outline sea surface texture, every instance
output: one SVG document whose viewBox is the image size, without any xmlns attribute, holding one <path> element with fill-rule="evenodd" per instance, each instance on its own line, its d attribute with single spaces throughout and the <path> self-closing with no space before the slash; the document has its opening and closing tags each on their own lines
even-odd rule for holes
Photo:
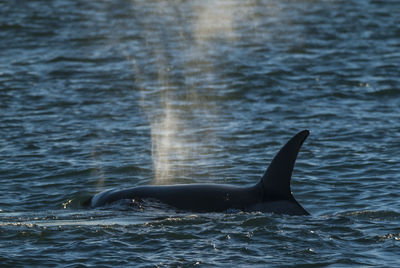
<svg viewBox="0 0 400 268">
<path fill-rule="evenodd" d="M 357 0 L 239 1 L 86 1 L 81 0 L 29 1 L 0 0 L 0 267 L 338 267 L 347 266 L 370 267 L 398 267 L 400 263 L 400 1 Z M 208 183 L 248 186 L 257 183 L 273 157 L 293 134 L 308 128 L 311 133 L 299 153 L 292 177 L 292 193 L 312 216 L 293 216 L 233 211 L 222 213 L 197 213 L 177 211 L 162 206 L 147 208 L 124 202 L 96 209 L 85 208 L 83 204 L 89 197 L 103 190 L 151 184 Z"/>
</svg>

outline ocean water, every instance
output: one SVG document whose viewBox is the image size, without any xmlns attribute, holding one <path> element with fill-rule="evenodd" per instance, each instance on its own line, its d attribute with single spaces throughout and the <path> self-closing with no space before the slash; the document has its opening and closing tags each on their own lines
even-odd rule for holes
<svg viewBox="0 0 400 268">
<path fill-rule="evenodd" d="M 242 267 L 395 267 L 400 265 L 400 155 L 400 2 L 371 0 L 227 1 L 76 1 L 66 0 L 44 1 L 0 1 L 0 267 L 225 267 L 229 266 Z M 96 192 L 115 187 L 130 187 L 149 184 L 202 183 L 222 183 L 246 186 L 257 182 L 275 154 L 290 137 L 302 129 L 311 131 L 298 156 L 292 179 L 292 193 L 312 216 L 289 216 L 264 213 L 187 213 L 158 209 L 140 211 L 122 207 L 84 208 L 81 204 Z"/>
</svg>

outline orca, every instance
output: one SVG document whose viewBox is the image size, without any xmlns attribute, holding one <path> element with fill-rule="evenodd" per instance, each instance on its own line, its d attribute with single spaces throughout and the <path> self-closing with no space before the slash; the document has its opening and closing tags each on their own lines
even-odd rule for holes
<svg viewBox="0 0 400 268">
<path fill-rule="evenodd" d="M 303 130 L 292 137 L 281 149 L 273 159 L 259 182 L 255 185 L 247 187 L 219 184 L 188 184 L 166 185 L 155 185 L 141 186 L 125 189 L 112 189 L 101 192 L 95 195 L 88 201 L 91 208 L 95 208 L 107 205 L 122 200 L 128 200 L 132 202 L 143 200 L 153 200 L 167 205 L 175 209 L 200 213 L 205 212 L 227 212 L 231 211 L 260 212 L 293 215 L 310 215 L 307 211 L 296 201 L 291 192 L 290 185 L 291 178 L 295 162 L 299 151 L 303 143 L 309 134 L 309 130 Z"/>
</svg>

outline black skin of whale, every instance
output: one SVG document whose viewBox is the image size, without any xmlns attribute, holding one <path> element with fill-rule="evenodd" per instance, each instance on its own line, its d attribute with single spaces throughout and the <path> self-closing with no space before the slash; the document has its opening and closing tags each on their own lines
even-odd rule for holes
<svg viewBox="0 0 400 268">
<path fill-rule="evenodd" d="M 231 210 L 238 210 L 248 212 L 261 212 L 294 215 L 310 215 L 295 199 L 291 193 L 290 184 L 293 169 L 299 151 L 303 143 L 309 134 L 309 130 L 303 130 L 291 138 L 281 149 L 273 159 L 260 181 L 256 185 L 248 187 L 244 187 L 220 184 L 198 184 L 158 185 L 140 186 L 127 189 L 112 189 L 101 192 L 92 197 L 89 201 L 90 207 L 95 208 L 103 206 L 121 200 L 140 200 L 147 199 L 156 200 L 179 210 L 198 212 L 225 212 Z"/>
</svg>

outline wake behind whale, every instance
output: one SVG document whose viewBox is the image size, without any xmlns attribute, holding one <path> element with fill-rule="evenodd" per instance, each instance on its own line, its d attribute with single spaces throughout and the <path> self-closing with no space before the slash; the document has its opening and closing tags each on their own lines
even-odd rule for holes
<svg viewBox="0 0 400 268">
<path fill-rule="evenodd" d="M 281 149 L 273 159 L 260 181 L 253 186 L 247 187 L 219 184 L 183 184 L 179 185 L 145 186 L 140 186 L 127 189 L 112 189 L 101 192 L 92 197 L 89 201 L 92 208 L 96 208 L 122 200 L 143 200 L 147 199 L 156 200 L 177 209 L 196 212 L 225 212 L 231 210 L 238 210 L 248 212 L 252 212 L 256 211 L 292 215 L 310 215 L 307 211 L 296 201 L 291 192 L 290 185 L 291 178 L 295 162 L 299 151 L 303 143 L 309 134 L 309 130 L 303 130 L 291 138 Z"/>
</svg>

